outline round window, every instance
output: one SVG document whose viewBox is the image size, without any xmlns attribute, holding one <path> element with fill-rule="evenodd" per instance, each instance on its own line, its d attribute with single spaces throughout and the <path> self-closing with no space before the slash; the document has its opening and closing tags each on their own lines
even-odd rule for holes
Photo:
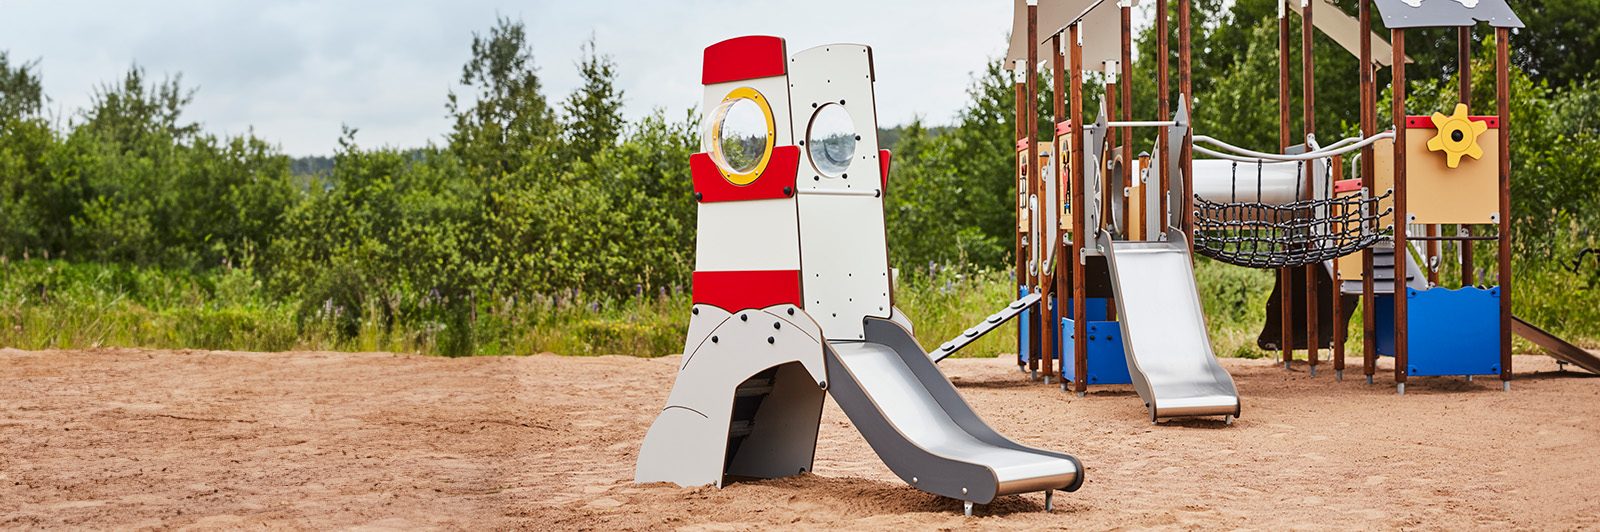
<svg viewBox="0 0 1600 532">
<path fill-rule="evenodd" d="M 748 174 L 756 169 L 771 146 L 769 119 L 761 104 L 750 98 L 736 97 L 727 100 L 719 106 L 714 127 L 714 148 L 717 162 L 727 174 Z"/>
<path fill-rule="evenodd" d="M 857 135 L 849 113 L 841 105 L 829 103 L 818 108 L 811 119 L 806 140 L 809 156 L 813 165 L 821 174 L 831 178 L 842 176 L 848 169 L 856 149 Z"/>
</svg>

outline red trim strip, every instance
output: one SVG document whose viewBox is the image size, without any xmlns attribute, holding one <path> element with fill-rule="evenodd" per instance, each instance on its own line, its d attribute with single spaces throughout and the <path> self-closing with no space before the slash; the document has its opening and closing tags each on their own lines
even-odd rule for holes
<svg viewBox="0 0 1600 532">
<path fill-rule="evenodd" d="M 1016 141 L 1016 151 L 1021 152 L 1027 150 L 1031 139 L 1025 138 L 1020 140 Z"/>
<path fill-rule="evenodd" d="M 1360 178 L 1335 181 L 1334 188 L 1336 193 L 1340 193 L 1359 190 L 1362 187 Z"/>
<path fill-rule="evenodd" d="M 786 53 L 784 39 L 772 36 L 747 36 L 733 38 L 711 45 L 705 49 L 702 80 L 703 85 L 784 75 L 786 71 Z"/>
<path fill-rule="evenodd" d="M 1057 124 L 1055 130 L 1057 135 L 1063 135 L 1071 133 L 1073 129 L 1072 121 L 1068 120 Z"/>
<path fill-rule="evenodd" d="M 725 178 L 708 153 L 697 153 L 690 156 L 691 171 L 697 202 L 734 201 L 787 198 L 792 196 L 800 154 L 798 146 L 780 146 L 774 148 L 771 157 L 761 175 L 747 185 L 734 185 Z"/>
<path fill-rule="evenodd" d="M 768 271 L 697 271 L 693 273 L 692 295 L 694 304 L 709 304 L 730 312 L 746 309 L 757 309 L 785 303 L 802 306 L 799 270 L 772 270 Z"/>
<path fill-rule="evenodd" d="M 1409 129 L 1436 129 L 1432 121 L 1431 116 L 1408 116 L 1406 120 L 1406 127 Z M 1499 122 L 1497 116 L 1469 116 L 1470 121 L 1485 122 L 1490 129 L 1499 129 Z"/>
<path fill-rule="evenodd" d="M 882 149 L 879 154 L 880 159 L 881 187 L 881 196 L 887 196 L 887 182 L 889 174 L 891 158 L 891 154 L 890 150 Z"/>
</svg>

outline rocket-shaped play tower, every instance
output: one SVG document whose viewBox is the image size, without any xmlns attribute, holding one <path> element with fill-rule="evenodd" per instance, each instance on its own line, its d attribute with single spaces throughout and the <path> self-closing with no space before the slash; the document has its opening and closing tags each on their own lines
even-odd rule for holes
<svg viewBox="0 0 1600 532">
<path fill-rule="evenodd" d="M 871 48 L 850 43 L 820 46 L 789 56 L 782 38 L 753 36 L 731 39 L 706 48 L 703 75 L 706 115 L 703 152 L 690 158 L 699 219 L 692 310 L 681 368 L 666 406 L 645 437 L 636 469 L 636 481 L 668 481 L 683 485 L 716 484 L 739 478 L 776 478 L 811 470 L 824 394 L 830 393 L 886 464 L 907 483 L 926 491 L 979 505 L 1011 493 L 1078 489 L 1084 477 L 1075 457 L 1017 445 L 989 428 L 962 399 L 911 334 L 911 323 L 895 308 L 886 246 L 883 203 L 890 153 L 878 149 Z"/>
</svg>

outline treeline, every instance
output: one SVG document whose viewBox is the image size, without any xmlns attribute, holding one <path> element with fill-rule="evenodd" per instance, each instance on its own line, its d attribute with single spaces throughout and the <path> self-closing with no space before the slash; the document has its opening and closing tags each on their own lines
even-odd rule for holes
<svg viewBox="0 0 1600 532">
<path fill-rule="evenodd" d="M 515 337 L 512 333 L 485 334 L 480 319 L 518 309 L 560 309 L 578 302 L 594 309 L 641 297 L 680 301 L 692 271 L 695 223 L 687 159 L 700 149 L 700 118 L 695 110 L 656 113 L 630 124 L 622 118 L 617 65 L 588 42 L 578 65 L 584 84 L 558 101 L 546 98 L 522 22 L 501 18 L 487 33 L 476 34 L 456 91 L 440 96 L 453 123 L 440 145 L 374 148 L 362 146 L 357 128 L 347 127 L 332 158 L 293 160 L 267 138 L 210 134 L 182 115 L 195 93 L 177 76 L 156 80 L 136 65 L 120 80 L 95 88 L 90 106 L 66 117 L 46 117 L 38 62 L 16 62 L 0 51 L 0 262 L 42 258 L 188 273 L 229 270 L 228 286 L 248 286 L 304 323 L 333 321 L 335 333 L 350 336 L 377 330 L 430 331 L 445 354 L 474 354 L 482 343 Z M 1585 76 L 1597 66 L 1594 33 L 1572 29 L 1600 27 L 1600 0 L 1519 9 L 1530 27 L 1513 40 L 1513 216 L 1522 258 L 1569 260 L 1572 249 L 1595 245 L 1591 230 L 1600 224 L 1600 86 Z M 995 61 L 974 74 L 968 101 L 952 124 L 931 128 L 918 122 L 884 131 L 895 153 L 887 205 L 892 262 L 905 273 L 927 272 L 931 264 L 1002 269 L 1011 261 L 1014 226 L 1014 75 Z M 1264 150 L 1277 146 L 1276 9 L 1272 0 L 1198 0 L 1194 49 L 1198 131 Z M 1326 140 L 1356 133 L 1355 59 L 1327 37 L 1317 36 L 1318 136 Z M 1455 97 L 1453 34 L 1420 32 L 1412 40 L 1412 114 L 1446 110 Z M 1155 35 L 1148 30 L 1138 39 L 1134 116 L 1154 119 Z M 1479 42 L 1473 112 L 1493 114 L 1491 45 Z M 1091 118 L 1103 91 L 1091 75 L 1084 110 Z M 1053 132 L 1049 117 L 1040 117 L 1039 130 Z M 16 289 L 48 294 L 49 286 Z M 1039 109 L 1051 109 L 1046 89 Z M 1353 0 L 1339 0 L 1353 14 Z"/>
</svg>

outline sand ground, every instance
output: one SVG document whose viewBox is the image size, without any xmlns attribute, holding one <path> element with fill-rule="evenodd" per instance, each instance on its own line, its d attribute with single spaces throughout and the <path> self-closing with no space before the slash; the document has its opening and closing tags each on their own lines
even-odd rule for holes
<svg viewBox="0 0 1600 532">
<path fill-rule="evenodd" d="M 1600 377 L 1558 372 L 1549 358 L 1518 355 L 1513 392 L 1501 392 L 1498 380 L 1416 379 L 1397 397 L 1386 365 L 1373 386 L 1363 386 L 1355 358 L 1349 379 L 1336 383 L 1328 366 L 1313 379 L 1301 362 L 1290 372 L 1267 360 L 1224 359 L 1243 395 L 1243 415 L 1233 427 L 1211 419 L 1151 424 L 1131 387 L 1105 386 L 1082 398 L 1030 380 L 1003 359 L 956 359 L 941 364 L 965 397 L 997 430 L 1025 444 L 1073 453 L 1088 466 L 1088 481 L 1078 493 L 1058 494 L 1056 511 L 1045 513 L 1041 494 L 1004 497 L 965 518 L 958 502 L 918 492 L 895 478 L 831 401 L 825 409 L 814 474 L 713 488 L 631 483 L 638 444 L 668 394 L 679 358 L 559 357 L 445 359 L 383 353 L 259 353 L 104 349 L 42 352 L 0 350 L 0 529 L 245 529 L 446 530 L 473 529 L 628 530 L 957 530 L 1600 530 Z"/>
</svg>

